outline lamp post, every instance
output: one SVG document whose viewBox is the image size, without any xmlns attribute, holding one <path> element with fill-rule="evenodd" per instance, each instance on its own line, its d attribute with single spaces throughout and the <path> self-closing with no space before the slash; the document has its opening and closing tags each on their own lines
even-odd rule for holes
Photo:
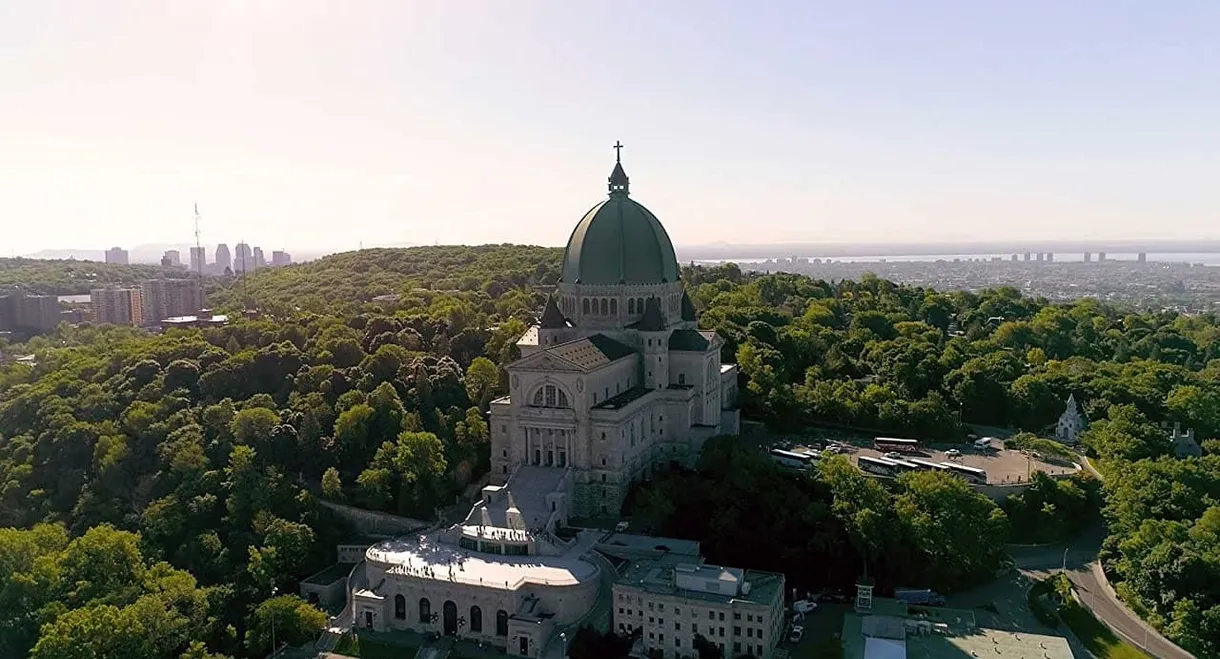
<svg viewBox="0 0 1220 659">
<path fill-rule="evenodd" d="M 274 605 L 270 612 L 271 638 L 272 654 L 270 655 L 274 658 L 276 649 L 275 634 L 275 609 Z M 273 586 L 271 591 L 272 599 L 278 594 L 278 588 Z"/>
<path fill-rule="evenodd" d="M 1066 559 L 1070 548 L 1065 547 L 1063 555 L 1063 559 L 1061 571 L 1066 573 Z"/>
<path fill-rule="evenodd" d="M 567 639 L 566 632 L 561 632 L 559 636 L 562 643 L 562 647 L 563 651 L 562 656 L 567 658 Z"/>
</svg>

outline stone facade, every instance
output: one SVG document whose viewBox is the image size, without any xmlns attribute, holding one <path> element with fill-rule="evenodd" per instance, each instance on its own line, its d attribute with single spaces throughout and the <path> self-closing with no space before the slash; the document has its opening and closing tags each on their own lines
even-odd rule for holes
<svg viewBox="0 0 1220 659">
<path fill-rule="evenodd" d="M 1056 424 L 1055 435 L 1056 439 L 1065 443 L 1074 444 L 1079 441 L 1079 437 L 1086 425 L 1085 418 L 1081 412 L 1073 395 L 1069 395 L 1065 410 Z"/>
</svg>

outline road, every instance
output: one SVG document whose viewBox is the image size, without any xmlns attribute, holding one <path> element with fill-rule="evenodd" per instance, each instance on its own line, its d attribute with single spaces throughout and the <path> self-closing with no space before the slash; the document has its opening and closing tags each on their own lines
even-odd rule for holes
<svg viewBox="0 0 1220 659">
<path fill-rule="evenodd" d="M 1032 578 L 1041 578 L 1064 569 L 1079 593 L 1083 605 L 1118 634 L 1134 645 L 1143 649 L 1159 659 L 1194 659 L 1194 656 L 1172 643 L 1126 607 L 1105 583 L 1097 557 L 1105 531 L 1096 527 L 1066 546 L 1034 547 L 1027 548 L 1013 547 L 1011 551 L 1017 568 Z"/>
</svg>

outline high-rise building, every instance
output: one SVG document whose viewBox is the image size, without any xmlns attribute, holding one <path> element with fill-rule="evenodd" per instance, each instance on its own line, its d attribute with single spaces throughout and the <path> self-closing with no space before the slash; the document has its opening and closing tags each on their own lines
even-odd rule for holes
<svg viewBox="0 0 1220 659">
<path fill-rule="evenodd" d="M 198 272 L 207 265 L 206 250 L 202 247 L 191 247 L 189 252 L 190 256 L 190 268 L 192 272 Z"/>
<path fill-rule="evenodd" d="M 1049 262 L 1053 262 L 1054 260 L 1054 253 L 1047 253 L 1046 256 L 1046 261 Z"/>
<path fill-rule="evenodd" d="M 1036 256 L 1036 261 L 1039 262 L 1043 262 L 1044 260 L 1044 253 L 1037 253 Z"/>
<path fill-rule="evenodd" d="M 1099 252 L 1098 255 L 1098 262 L 1105 262 L 1107 259 L 1106 252 Z"/>
<path fill-rule="evenodd" d="M 161 265 L 165 267 L 177 267 L 181 265 L 180 254 L 179 250 L 168 250 L 163 253 L 161 260 Z"/>
<path fill-rule="evenodd" d="M 1147 255 L 1145 252 L 1142 252 L 1138 253 L 1137 258 L 1138 262 L 1143 263 L 1147 262 Z"/>
<path fill-rule="evenodd" d="M 113 289 L 93 289 L 90 294 L 94 315 L 94 321 L 99 323 L 117 324 L 139 326 L 144 322 L 143 297 L 141 288 L 115 288 Z"/>
<path fill-rule="evenodd" d="M 262 248 L 257 246 L 253 248 L 253 260 L 255 268 L 265 268 L 267 264 Z"/>
<path fill-rule="evenodd" d="M 54 329 L 60 322 L 61 309 L 57 297 L 46 295 L 27 295 L 15 293 L 0 296 L 0 330 L 28 333 L 46 332 Z"/>
<path fill-rule="evenodd" d="M 290 265 L 292 262 L 291 255 L 285 251 L 281 250 L 275 250 L 272 254 L 272 266 L 279 267 Z"/>
<path fill-rule="evenodd" d="M 239 242 L 235 247 L 233 271 L 237 274 L 241 274 L 253 269 L 255 265 L 253 259 L 252 251 L 249 245 L 243 242 Z"/>
<path fill-rule="evenodd" d="M 215 262 L 216 268 L 222 275 L 226 269 L 232 270 L 232 258 L 227 244 L 222 243 L 217 245 L 215 252 Z"/>
<path fill-rule="evenodd" d="M 1083 261 L 1086 263 L 1091 262 L 1092 258 L 1092 254 L 1089 252 L 1084 252 L 1083 255 Z"/>
<path fill-rule="evenodd" d="M 1031 259 L 1031 253 L 1027 251 L 1028 252 L 1024 252 L 1023 259 L 1025 262 L 1029 262 Z"/>
<path fill-rule="evenodd" d="M 195 279 L 161 279 L 144 282 L 140 285 L 143 301 L 143 324 L 155 324 L 167 318 L 197 314 L 204 307 L 199 281 Z"/>
<path fill-rule="evenodd" d="M 128 264 L 129 262 L 128 251 L 116 246 L 110 249 L 105 252 L 105 263 L 122 264 Z"/>
</svg>

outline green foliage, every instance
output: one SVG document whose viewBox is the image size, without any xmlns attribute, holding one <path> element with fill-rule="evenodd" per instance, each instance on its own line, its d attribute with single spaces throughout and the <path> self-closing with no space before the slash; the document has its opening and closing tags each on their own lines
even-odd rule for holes
<svg viewBox="0 0 1220 659">
<path fill-rule="evenodd" d="M 164 278 L 179 279 L 192 277 L 192 273 L 182 268 L 164 267 L 157 265 L 127 265 L 88 261 L 18 258 L 0 258 L 0 290 L 13 289 L 33 294 L 60 295 L 87 295 L 91 289 L 115 285 L 130 285 L 151 279 Z"/>
<path fill-rule="evenodd" d="M 286 646 L 297 646 L 315 639 L 325 627 L 327 622 L 326 614 L 295 595 L 283 595 L 263 601 L 255 610 L 251 627 L 247 633 L 246 644 L 248 650 L 251 654 L 260 655 L 272 650 L 272 634 L 274 630 L 276 648 Z"/>
<path fill-rule="evenodd" d="M 1030 486 L 1022 493 L 1008 496 L 1001 505 L 1008 517 L 1012 526 L 1012 538 L 1014 542 L 1033 544 L 1063 540 L 1090 526 L 1095 520 L 1099 511 L 1101 500 L 1100 483 L 1090 475 L 1079 474 L 1068 479 L 1056 480 L 1041 471 L 1035 471 Z"/>
<path fill-rule="evenodd" d="M 892 494 L 841 457 L 824 458 L 816 476 L 784 470 L 766 456 L 731 436 L 706 441 L 697 472 L 672 471 L 655 476 L 649 484 L 633 490 L 626 505 L 636 526 L 652 533 L 699 540 L 709 561 L 785 573 L 792 586 L 810 590 L 828 586 L 848 589 L 865 568 L 881 589 L 913 583 L 948 591 L 988 581 L 1000 565 L 1008 532 L 1004 512 L 960 480 L 941 473 L 900 479 L 898 490 Z"/>
<path fill-rule="evenodd" d="M 632 644 L 631 638 L 608 632 L 602 633 L 589 626 L 583 626 L 574 633 L 567 646 L 567 657 L 574 659 L 622 659 L 629 655 Z"/>
</svg>

